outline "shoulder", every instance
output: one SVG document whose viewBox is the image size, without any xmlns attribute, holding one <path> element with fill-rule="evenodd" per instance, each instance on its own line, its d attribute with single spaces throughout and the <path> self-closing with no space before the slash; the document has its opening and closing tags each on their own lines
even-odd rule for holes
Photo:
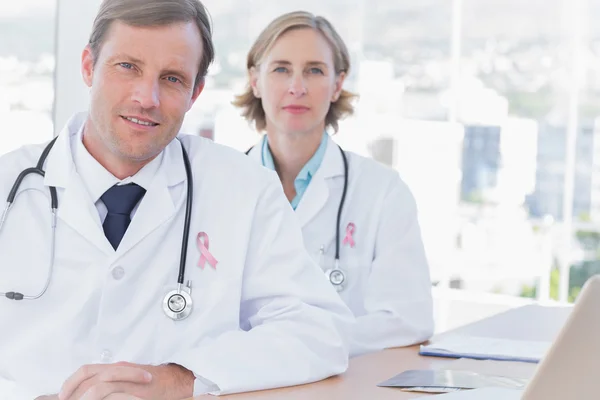
<svg viewBox="0 0 600 400">
<path fill-rule="evenodd" d="M 19 173 L 25 169 L 35 167 L 40 156 L 44 148 L 48 143 L 42 143 L 40 144 L 36 144 L 26 145 L 0 156 L 0 193 L 2 192 L 5 186 L 10 185 L 15 181 Z"/>
<path fill-rule="evenodd" d="M 384 193 L 388 194 L 392 192 L 408 199 L 412 199 L 413 195 L 409 187 L 396 170 L 373 159 L 362 156 L 352 152 L 346 151 L 345 154 L 347 155 L 351 172 L 355 177 L 354 184 L 362 187 L 362 189 L 369 190 L 373 193 Z"/>
<path fill-rule="evenodd" d="M 238 184 L 245 186 L 249 184 L 262 186 L 266 184 L 273 183 L 276 177 L 274 172 L 267 169 L 242 152 L 224 145 L 216 143 L 211 140 L 197 136 L 187 135 L 180 135 L 179 137 L 187 151 L 193 167 L 194 173 L 198 172 L 204 176 L 208 174 L 230 184 Z"/>
</svg>

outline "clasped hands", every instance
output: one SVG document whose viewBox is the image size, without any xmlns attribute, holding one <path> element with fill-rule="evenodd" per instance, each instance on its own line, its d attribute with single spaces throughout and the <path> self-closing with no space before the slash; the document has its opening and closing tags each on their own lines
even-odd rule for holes
<svg viewBox="0 0 600 400">
<path fill-rule="evenodd" d="M 35 400 L 179 400 L 192 397 L 195 377 L 192 372 L 176 364 L 170 364 L 158 366 L 150 366 L 121 362 L 114 364 L 87 365 L 82 367 L 69 378 L 64 383 L 59 394 L 39 397 Z"/>
</svg>

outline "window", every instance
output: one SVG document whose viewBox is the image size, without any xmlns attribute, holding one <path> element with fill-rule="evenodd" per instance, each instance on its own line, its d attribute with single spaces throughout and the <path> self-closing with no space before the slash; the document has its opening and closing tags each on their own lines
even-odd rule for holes
<svg viewBox="0 0 600 400">
<path fill-rule="evenodd" d="M 581 223 L 598 224 L 600 145 L 599 113 L 600 95 L 600 30 L 595 22 L 600 14 L 600 0 L 370 0 L 254 0 L 204 0 L 213 18 L 217 59 L 210 72 L 205 90 L 185 119 L 183 131 L 212 137 L 219 142 L 244 151 L 260 139 L 229 102 L 246 84 L 245 57 L 253 40 L 271 19 L 284 12 L 301 9 L 329 17 L 349 46 L 353 67 L 346 87 L 361 94 L 355 117 L 342 122 L 336 140 L 345 148 L 376 159 L 397 170 L 412 190 L 419 206 L 419 217 L 434 282 L 441 286 L 513 296 L 535 297 L 554 290 L 537 290 L 540 280 L 556 284 L 556 272 L 549 276 L 565 240 L 561 233 L 565 199 L 565 177 L 573 184 L 572 221 L 574 251 L 579 246 L 576 235 Z M 83 35 L 81 30 L 63 33 L 63 47 L 73 47 L 58 69 L 76 65 L 80 47 L 65 39 Z M 84 92 L 59 82 L 57 103 L 83 102 Z M 85 11 L 87 28 L 100 1 L 61 0 L 61 5 L 70 2 Z M 575 137 L 575 165 L 568 165 L 567 137 Z M 49 32 L 34 37 L 45 40 L 53 35 Z M 11 110 L 21 107 L 16 103 L 11 95 Z M 2 72 L 0 79 L 16 76 Z M 61 26 L 71 26 L 66 18 Z"/>
<path fill-rule="evenodd" d="M 534 293 L 540 274 L 557 254 L 546 254 L 549 248 L 561 248 L 559 241 L 547 246 L 548 237 L 560 238 L 558 225 L 546 226 L 545 222 L 562 219 L 566 160 L 565 143 L 573 117 L 569 112 L 569 96 L 572 91 L 573 27 L 585 16 L 600 12 L 600 0 L 590 1 L 590 11 L 575 15 L 574 6 L 565 0 L 449 0 L 394 1 L 384 0 L 341 2 L 337 0 L 280 2 L 265 0 L 251 2 L 206 0 L 206 4 L 214 18 L 218 59 L 211 78 L 212 88 L 205 93 L 187 120 L 190 132 L 213 128 L 215 140 L 245 150 L 259 139 L 229 104 L 233 94 L 241 91 L 245 82 L 244 62 L 249 46 L 260 30 L 274 17 L 289 10 L 303 9 L 329 17 L 351 48 L 353 71 L 347 87 L 360 93 L 357 116 L 341 123 L 341 130 L 335 139 L 345 148 L 372 157 L 398 170 L 415 195 L 419 206 L 421 226 L 434 280 L 451 287 L 449 279 L 460 279 L 462 289 L 517 296 Z M 593 208 L 591 185 L 596 153 L 595 86 L 586 84 L 577 131 L 577 168 L 573 174 L 574 194 L 572 215 L 599 215 Z M 468 237 L 477 237 L 477 245 L 457 247 L 455 238 L 468 232 Z M 590 63 L 586 76 L 593 82 L 599 81 Z M 600 51 L 600 46 L 591 38 L 588 54 Z"/>
<path fill-rule="evenodd" d="M 56 0 L 21 0 L 16 2 L 10 1 L 0 2 L 0 120 L 2 120 L 2 133 L 0 137 L 0 155 L 27 143 L 47 141 L 53 134 L 52 116 L 54 97 L 54 49 Z"/>
</svg>

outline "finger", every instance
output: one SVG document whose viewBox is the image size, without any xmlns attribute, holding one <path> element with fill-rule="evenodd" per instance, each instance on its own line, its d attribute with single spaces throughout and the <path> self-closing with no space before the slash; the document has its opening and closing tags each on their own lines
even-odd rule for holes
<svg viewBox="0 0 600 400">
<path fill-rule="evenodd" d="M 96 379 L 102 382 L 126 382 L 131 383 L 146 384 L 152 382 L 152 375 L 142 368 L 130 366 L 114 366 L 96 375 Z"/>
<path fill-rule="evenodd" d="M 143 400 L 142 398 L 136 397 L 132 395 L 121 393 L 115 393 L 117 394 L 112 394 L 107 397 L 106 396 L 106 400 Z"/>
<path fill-rule="evenodd" d="M 89 388 L 78 400 L 103 400 L 114 394 L 118 394 L 123 392 L 122 384 L 113 382 L 101 382 Z"/>
<path fill-rule="evenodd" d="M 142 384 L 151 382 L 152 376 L 150 373 L 140 368 L 125 366 L 121 363 L 116 365 L 91 365 L 80 368 L 64 385 L 59 396 L 59 400 L 65 400 L 70 399 L 77 389 L 86 381 L 111 382 L 123 382 L 138 383 Z"/>
<path fill-rule="evenodd" d="M 58 396 L 59 400 L 65 400 L 70 398 L 78 387 L 85 381 L 93 377 L 97 374 L 110 367 L 107 365 L 85 365 L 77 370 L 72 376 L 65 381 Z"/>
<path fill-rule="evenodd" d="M 91 387 L 81 396 L 76 399 L 79 400 L 106 400 L 111 399 L 115 400 L 119 399 L 136 400 L 143 400 L 129 393 L 136 392 L 140 393 L 140 388 L 136 388 L 135 384 L 120 382 L 102 382 Z"/>
</svg>

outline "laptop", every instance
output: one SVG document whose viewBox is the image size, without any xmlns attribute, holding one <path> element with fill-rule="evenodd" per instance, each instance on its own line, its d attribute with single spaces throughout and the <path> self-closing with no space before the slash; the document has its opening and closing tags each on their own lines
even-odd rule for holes
<svg viewBox="0 0 600 400">
<path fill-rule="evenodd" d="M 482 399 L 491 400 L 553 400 L 574 399 L 579 400 L 600 399 L 600 337 L 600 274 L 590 278 L 585 284 L 570 315 L 547 353 L 538 365 L 534 375 L 524 390 L 515 390 L 496 388 L 488 388 L 457 392 L 438 396 L 434 399 L 453 400 Z"/>
</svg>

